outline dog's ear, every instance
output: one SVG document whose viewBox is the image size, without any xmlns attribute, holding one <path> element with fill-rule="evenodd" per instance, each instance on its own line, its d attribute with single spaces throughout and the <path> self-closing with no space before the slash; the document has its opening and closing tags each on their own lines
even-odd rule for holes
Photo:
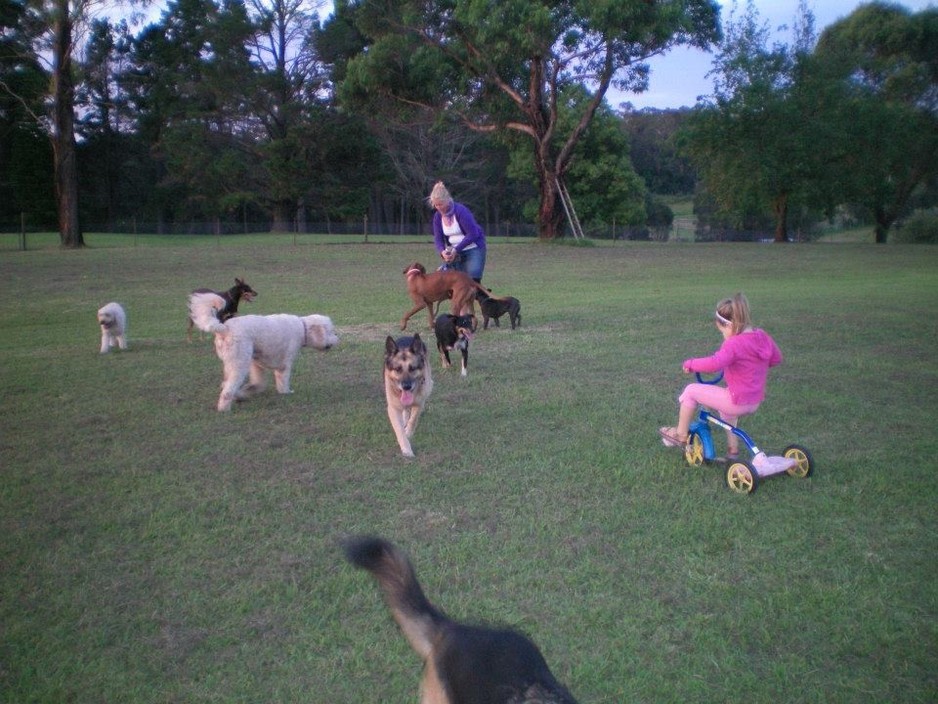
<svg viewBox="0 0 938 704">
<path fill-rule="evenodd" d="M 418 333 L 417 332 L 414 336 L 410 346 L 410 349 L 415 353 L 421 355 L 426 354 L 427 349 L 424 342 L 423 342 Z"/>
<path fill-rule="evenodd" d="M 244 283 L 242 279 L 236 277 L 235 279 L 236 285 L 244 285 Z"/>
<path fill-rule="evenodd" d="M 389 335 L 386 340 L 386 354 L 390 355 L 395 353 L 397 350 L 397 345 L 393 337 Z"/>
</svg>

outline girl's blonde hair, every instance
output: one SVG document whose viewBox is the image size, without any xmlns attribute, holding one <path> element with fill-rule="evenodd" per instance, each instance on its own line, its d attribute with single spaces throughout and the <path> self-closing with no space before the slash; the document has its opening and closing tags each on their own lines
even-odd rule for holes
<svg viewBox="0 0 938 704">
<path fill-rule="evenodd" d="M 433 207 L 438 203 L 442 205 L 449 205 L 453 203 L 453 200 L 449 192 L 442 181 L 435 182 L 435 184 L 428 198 L 429 204 Z"/>
<path fill-rule="evenodd" d="M 749 304 L 744 294 L 740 293 L 736 293 L 732 297 L 723 299 L 717 304 L 715 316 L 718 320 L 724 324 L 730 324 L 732 327 L 732 334 L 738 334 L 747 328 L 751 326 L 751 316 Z"/>
</svg>

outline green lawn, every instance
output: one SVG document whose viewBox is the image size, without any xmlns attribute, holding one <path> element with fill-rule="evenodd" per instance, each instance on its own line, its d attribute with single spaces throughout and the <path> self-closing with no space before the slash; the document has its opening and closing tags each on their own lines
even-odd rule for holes
<svg viewBox="0 0 938 704">
<path fill-rule="evenodd" d="M 536 640 L 555 673 L 584 704 L 638 702 L 934 702 L 938 696 L 938 553 L 935 419 L 938 415 L 938 248 L 925 246 L 605 243 L 577 248 L 501 239 L 491 245 L 485 283 L 522 301 L 522 328 L 481 331 L 472 343 L 468 379 L 433 362 L 436 388 L 414 439 L 415 460 L 401 458 L 385 413 L 381 376 L 384 340 L 409 305 L 401 270 L 413 260 L 436 263 L 428 237 L 389 241 L 316 237 L 124 238 L 90 234 L 86 250 L 0 250 L 0 702 L 65 702 L 415 702 L 420 668 L 367 576 L 343 562 L 336 540 L 351 533 L 379 532 L 408 550 L 430 598 L 453 617 L 516 626 Z M 737 290 L 747 293 L 757 323 L 771 331 L 787 358 L 771 375 L 767 401 L 743 425 L 766 450 L 798 441 L 812 450 L 817 472 L 809 479 L 769 478 L 749 497 L 729 492 L 718 467 L 691 468 L 658 441 L 656 427 L 675 422 L 683 358 L 709 354 L 721 341 L 710 319 L 716 300 Z M 302 351 L 289 397 L 269 392 L 220 415 L 214 410 L 222 369 L 209 340 L 186 343 L 186 295 L 194 287 L 227 288 L 238 275 L 260 293 L 241 313 L 322 313 L 333 317 L 343 341 L 331 352 Z M 95 310 L 112 299 L 129 313 L 129 351 L 100 356 Z M 426 335 L 424 316 L 411 324 Z"/>
</svg>

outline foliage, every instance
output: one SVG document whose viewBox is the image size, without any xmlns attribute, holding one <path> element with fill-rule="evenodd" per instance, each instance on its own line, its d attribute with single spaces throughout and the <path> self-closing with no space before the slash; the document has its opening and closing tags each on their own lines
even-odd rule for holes
<svg viewBox="0 0 938 704">
<path fill-rule="evenodd" d="M 352 22 L 368 47 L 343 63 L 344 77 L 339 93 L 347 104 L 368 111 L 389 99 L 396 100 L 404 114 L 418 105 L 453 115 L 478 131 L 514 131 L 527 138 L 539 193 L 538 218 L 542 239 L 556 238 L 564 214 L 556 191 L 571 169 L 575 152 L 611 85 L 627 90 L 643 90 L 647 83 L 646 59 L 681 43 L 705 47 L 718 37 L 718 5 L 710 0 L 687 0 L 665 4 L 623 0 L 604 2 L 537 2 L 518 0 L 494 4 L 481 0 L 457 0 L 431 5 L 412 0 L 387 3 L 367 0 L 344 6 L 335 26 L 343 39 L 348 36 L 348 22 Z M 561 125 L 562 105 L 572 86 L 584 88 L 588 94 L 568 126 Z"/>
<path fill-rule="evenodd" d="M 927 211 L 920 211 L 916 212 L 902 222 L 901 226 L 891 231 L 890 241 L 896 243 L 917 243 L 938 244 L 938 209 L 932 209 Z"/>
<path fill-rule="evenodd" d="M 775 241 L 785 241 L 798 218 L 812 220 L 822 213 L 831 214 L 842 204 L 862 204 L 877 225 L 877 241 L 884 242 L 889 228 L 935 180 L 938 168 L 938 111 L 934 98 L 938 84 L 938 11 L 930 9 L 914 15 L 897 6 L 871 2 L 827 29 L 814 47 L 813 17 L 803 2 L 799 9 L 793 46 L 778 44 L 768 48 L 768 27 L 761 23 L 752 1 L 741 19 L 727 24 L 726 39 L 715 62 L 714 97 L 696 112 L 685 135 L 685 147 L 694 160 L 719 219 L 741 221 L 770 212 L 775 216 Z"/>
<path fill-rule="evenodd" d="M 632 167 L 628 141 L 615 114 L 604 105 L 597 110 L 588 130 L 584 133 L 565 181 L 579 219 L 585 228 L 607 226 L 613 223 L 623 227 L 644 224 L 648 218 L 645 209 L 645 185 Z M 590 97 L 579 86 L 572 86 L 565 91 L 560 102 L 558 122 L 561 134 L 570 131 Z M 515 178 L 524 179 L 536 187 L 537 177 L 530 155 L 530 142 L 517 138 L 510 142 L 513 146 L 509 173 Z M 533 198 L 525 204 L 526 212 L 533 218 L 537 214 L 538 201 Z"/>
<path fill-rule="evenodd" d="M 635 170 L 645 181 L 647 187 L 651 192 L 662 195 L 687 195 L 694 191 L 697 174 L 688 158 L 679 151 L 677 136 L 691 114 L 688 109 L 670 110 L 643 109 L 638 111 L 628 110 L 622 115 L 622 128 L 628 137 L 631 160 Z"/>
<path fill-rule="evenodd" d="M 0 165 L 0 222 L 6 220 L 19 222 L 21 214 L 29 213 L 33 224 L 48 227 L 53 226 L 56 220 L 55 202 L 51 175 L 53 164 L 51 144 L 41 127 L 42 103 L 47 91 L 48 77 L 31 48 L 39 28 L 30 24 L 25 4 L 11 0 L 0 0 Z"/>
<path fill-rule="evenodd" d="M 826 29 L 819 40 L 813 70 L 840 90 L 842 98 L 836 117 L 842 128 L 825 147 L 824 151 L 838 153 L 840 196 L 844 201 L 861 204 L 875 221 L 877 241 L 884 242 L 892 225 L 910 210 L 917 193 L 938 181 L 938 9 L 930 8 L 914 14 L 897 5 L 875 2 L 860 7 L 848 17 Z"/>
<path fill-rule="evenodd" d="M 722 212 L 732 213 L 741 220 L 771 211 L 775 222 L 775 241 L 787 242 L 790 210 L 810 203 L 812 190 L 808 186 L 808 178 L 817 163 L 817 143 L 827 126 L 816 118 L 818 95 L 798 79 L 807 50 L 813 41 L 813 15 L 802 4 L 794 45 L 768 44 L 770 30 L 750 0 L 743 15 L 725 23 L 725 38 L 714 61 L 714 94 L 692 116 L 684 138 L 687 151 L 698 168 L 707 192 Z"/>
</svg>

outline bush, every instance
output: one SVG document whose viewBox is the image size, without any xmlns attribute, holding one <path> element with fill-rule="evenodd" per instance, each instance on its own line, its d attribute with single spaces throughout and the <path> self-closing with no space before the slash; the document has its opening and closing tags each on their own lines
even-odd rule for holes
<svg viewBox="0 0 938 704">
<path fill-rule="evenodd" d="M 938 209 L 932 209 L 917 212 L 894 229 L 889 239 L 895 243 L 902 243 L 933 244 L 938 243 Z"/>
</svg>

